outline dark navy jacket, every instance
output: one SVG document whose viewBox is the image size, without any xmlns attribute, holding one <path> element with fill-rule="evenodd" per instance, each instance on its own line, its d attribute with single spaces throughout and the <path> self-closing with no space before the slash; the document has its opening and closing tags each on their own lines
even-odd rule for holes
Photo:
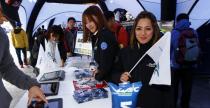
<svg viewBox="0 0 210 108">
<path fill-rule="evenodd" d="M 103 28 L 100 32 L 99 30 L 97 34 L 92 36 L 92 42 L 94 53 L 94 58 L 98 65 L 98 72 L 95 76 L 95 79 L 100 81 L 103 80 L 110 81 L 111 79 L 112 73 L 115 69 L 115 60 L 119 50 L 118 44 L 114 34 L 112 32 L 105 28 Z"/>
</svg>

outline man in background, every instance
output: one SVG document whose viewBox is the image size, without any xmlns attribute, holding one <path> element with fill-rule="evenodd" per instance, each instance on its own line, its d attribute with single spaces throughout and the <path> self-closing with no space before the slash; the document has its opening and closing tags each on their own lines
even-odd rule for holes
<svg viewBox="0 0 210 108">
<path fill-rule="evenodd" d="M 179 94 L 181 94 L 180 105 L 181 107 L 179 108 L 188 108 L 190 107 L 190 103 L 191 93 L 192 89 L 193 73 L 196 69 L 195 69 L 197 61 L 195 58 L 198 58 L 199 52 L 198 43 L 198 37 L 197 33 L 194 29 L 190 28 L 191 22 L 189 21 L 189 17 L 187 14 L 183 13 L 182 13 L 178 15 L 176 19 L 176 24 L 171 34 L 171 67 L 172 75 L 174 79 L 172 84 L 174 87 L 174 95 L 175 99 L 174 101 L 176 106 L 178 100 Z M 181 84 L 181 88 L 180 90 L 179 84 Z M 189 42 L 187 41 L 190 40 Z M 178 92 L 180 91 L 181 93 Z"/>
<path fill-rule="evenodd" d="M 128 34 L 126 30 L 121 24 L 116 21 L 115 20 L 114 13 L 111 11 L 106 11 L 104 14 L 106 19 L 108 23 L 107 24 L 109 29 L 113 32 L 114 32 L 120 48 L 124 48 L 128 46 L 129 40 Z"/>
<path fill-rule="evenodd" d="M 76 26 L 75 28 L 76 20 L 74 17 L 69 17 L 67 21 L 67 27 L 64 31 L 64 38 L 65 48 L 67 52 L 67 56 L 73 56 L 75 55 L 74 52 L 76 40 L 77 34 L 77 32 L 78 30 Z"/>
</svg>

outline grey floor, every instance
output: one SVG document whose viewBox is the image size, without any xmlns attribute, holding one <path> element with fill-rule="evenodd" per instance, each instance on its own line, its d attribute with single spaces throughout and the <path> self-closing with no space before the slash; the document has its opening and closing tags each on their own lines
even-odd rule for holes
<svg viewBox="0 0 210 108">
<path fill-rule="evenodd" d="M 210 80 L 209 78 L 205 78 L 201 77 L 202 78 L 194 78 L 193 89 L 192 87 L 191 103 L 191 108 L 210 108 Z"/>
</svg>

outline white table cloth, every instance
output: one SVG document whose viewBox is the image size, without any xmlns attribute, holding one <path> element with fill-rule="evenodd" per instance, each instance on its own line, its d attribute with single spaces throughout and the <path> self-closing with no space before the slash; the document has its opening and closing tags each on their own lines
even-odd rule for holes
<svg viewBox="0 0 210 108">
<path fill-rule="evenodd" d="M 95 99 L 91 101 L 83 103 L 78 104 L 74 99 L 73 96 L 74 87 L 73 85 L 73 81 L 75 78 L 74 73 L 73 73 L 75 69 L 79 69 L 75 67 L 71 67 L 67 64 L 64 68 L 59 68 L 65 71 L 65 77 L 64 81 L 60 81 L 60 85 L 58 95 L 54 96 L 50 96 L 46 98 L 49 99 L 58 98 L 62 98 L 63 100 L 63 108 L 111 108 L 112 106 L 111 98 L 111 94 L 109 88 L 105 88 L 108 90 L 108 98 L 102 99 Z M 28 92 L 26 92 L 19 101 L 16 105 L 15 108 L 27 108 L 28 96 Z M 39 78 L 46 72 L 41 72 L 39 76 L 38 75 L 37 80 L 41 79 Z M 78 61 L 78 58 L 77 59 Z"/>
</svg>

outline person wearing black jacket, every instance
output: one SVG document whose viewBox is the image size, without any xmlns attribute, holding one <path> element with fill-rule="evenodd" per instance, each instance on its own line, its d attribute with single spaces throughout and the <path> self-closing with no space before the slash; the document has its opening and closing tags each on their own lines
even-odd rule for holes
<svg viewBox="0 0 210 108">
<path fill-rule="evenodd" d="M 138 101 L 137 103 L 137 107 L 146 108 L 173 108 L 172 102 L 173 104 L 172 98 L 172 94 L 170 91 L 170 87 L 166 86 L 156 85 L 149 85 L 149 83 L 153 73 L 156 66 L 152 64 L 154 64 L 155 63 L 152 58 L 151 58 L 147 55 L 143 58 L 134 70 L 129 74 L 129 72 L 140 58 L 152 47 L 159 38 L 160 37 L 160 33 L 158 25 L 155 17 L 152 13 L 144 11 L 139 14 L 135 20 L 131 34 L 130 47 L 123 49 L 120 53 L 120 63 L 122 63 L 123 68 L 124 72 L 121 76 L 120 79 L 122 82 L 126 82 L 130 80 L 132 82 L 134 82 L 141 81 L 143 85 L 139 93 Z"/>
<path fill-rule="evenodd" d="M 112 79 L 113 74 L 115 71 L 114 65 L 115 65 L 116 56 L 118 52 L 119 49 L 117 41 L 115 37 L 114 33 L 113 33 L 107 29 L 106 22 L 105 18 L 100 9 L 96 6 L 89 6 L 84 12 L 82 16 L 83 30 L 83 42 L 92 41 L 93 51 L 93 57 L 96 62 L 97 65 L 98 63 L 98 67 L 92 70 L 95 76 L 95 79 L 101 81 L 103 80 L 107 81 L 111 81 Z"/>
</svg>

